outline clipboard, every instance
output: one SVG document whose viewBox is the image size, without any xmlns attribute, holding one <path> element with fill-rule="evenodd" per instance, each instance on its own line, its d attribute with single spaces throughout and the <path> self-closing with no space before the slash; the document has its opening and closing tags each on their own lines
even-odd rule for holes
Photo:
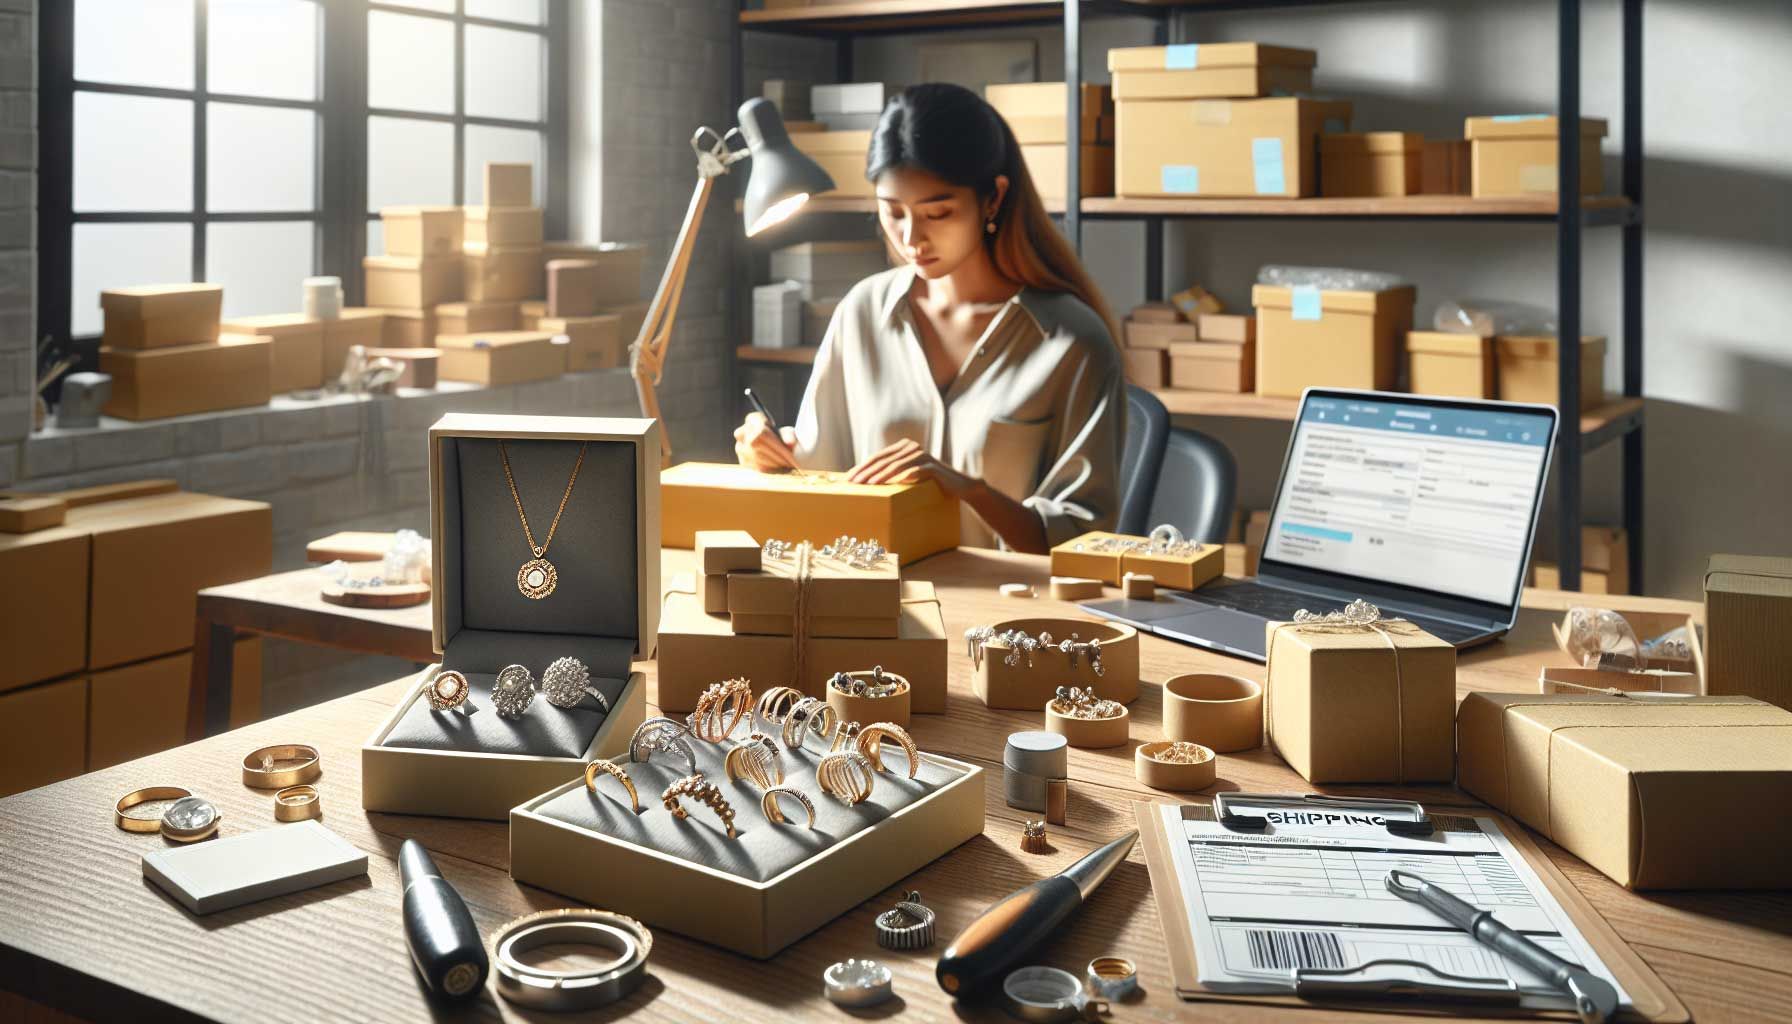
<svg viewBox="0 0 1792 1024">
<path fill-rule="evenodd" d="M 1312 1009 L 1336 1013 L 1345 1011 L 1410 1013 L 1444 1009 L 1490 1017 L 1577 1020 L 1571 1011 L 1485 1005 L 1462 1006 L 1442 999 L 1431 1001 L 1418 994 L 1384 998 L 1356 997 L 1345 1000 L 1313 1000 L 1290 994 L 1211 992 L 1199 986 L 1195 947 L 1160 812 L 1161 803 L 1135 800 L 1133 808 L 1165 939 L 1176 996 L 1185 1000 L 1256 1004 Z M 1472 815 L 1497 820 L 1511 844 L 1527 862 L 1632 1000 L 1634 1010 L 1621 1012 L 1619 1019 L 1648 1021 L 1652 1024 L 1687 1024 L 1691 1019 L 1689 1011 L 1537 846 L 1527 831 L 1505 816 L 1476 809 Z"/>
</svg>

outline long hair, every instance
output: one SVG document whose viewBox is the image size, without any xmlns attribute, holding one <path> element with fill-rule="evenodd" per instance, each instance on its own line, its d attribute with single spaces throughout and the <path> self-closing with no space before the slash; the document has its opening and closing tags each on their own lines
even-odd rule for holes
<svg viewBox="0 0 1792 1024">
<path fill-rule="evenodd" d="M 1064 236 L 1050 220 L 1009 125 L 984 99 L 969 89 L 950 83 L 928 83 L 907 88 L 888 101 L 872 134 L 867 159 L 866 180 L 875 181 L 882 173 L 900 166 L 916 167 L 957 186 L 972 188 L 980 200 L 994 195 L 996 176 L 1006 176 L 1010 184 L 994 216 L 997 232 L 982 237 L 996 269 L 1008 279 L 1039 290 L 1070 293 L 1090 307 L 1113 332 L 1115 327 L 1105 300 Z"/>
</svg>

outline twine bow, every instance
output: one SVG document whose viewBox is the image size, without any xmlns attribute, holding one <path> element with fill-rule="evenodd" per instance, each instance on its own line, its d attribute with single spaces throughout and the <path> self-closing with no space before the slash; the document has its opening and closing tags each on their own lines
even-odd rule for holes
<svg viewBox="0 0 1792 1024">
<path fill-rule="evenodd" d="M 1270 741 L 1274 741 L 1272 686 L 1274 677 L 1272 666 L 1276 641 L 1283 631 L 1290 630 L 1302 634 L 1337 635 L 1373 632 L 1383 638 L 1394 657 L 1396 764 L 1396 783 L 1405 783 L 1403 684 L 1399 644 L 1396 638 L 1420 635 L 1423 631 L 1408 620 L 1384 617 L 1378 607 L 1359 598 L 1340 609 L 1322 613 L 1299 609 L 1291 621 L 1276 627 L 1269 639 L 1265 665 L 1265 732 Z"/>
</svg>

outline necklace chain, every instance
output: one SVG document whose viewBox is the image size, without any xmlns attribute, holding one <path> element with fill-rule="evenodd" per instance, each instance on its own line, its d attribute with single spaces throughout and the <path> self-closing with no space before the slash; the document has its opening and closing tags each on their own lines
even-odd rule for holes
<svg viewBox="0 0 1792 1024">
<path fill-rule="evenodd" d="M 531 531 L 512 473 L 505 442 L 500 439 L 500 454 L 504 473 L 528 543 L 536 558 L 544 556 L 554 536 L 576 482 L 586 451 L 586 444 L 581 444 L 576 462 L 544 542 L 537 546 Z"/>
</svg>

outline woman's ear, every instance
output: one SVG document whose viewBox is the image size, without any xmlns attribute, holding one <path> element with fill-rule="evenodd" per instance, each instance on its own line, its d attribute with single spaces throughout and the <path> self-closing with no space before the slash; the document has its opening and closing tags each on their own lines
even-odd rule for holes
<svg viewBox="0 0 1792 1024">
<path fill-rule="evenodd" d="M 1011 180 L 1005 175 L 997 175 L 993 180 L 994 188 L 990 208 L 987 212 L 985 219 L 992 219 L 1002 206 Z"/>
</svg>

